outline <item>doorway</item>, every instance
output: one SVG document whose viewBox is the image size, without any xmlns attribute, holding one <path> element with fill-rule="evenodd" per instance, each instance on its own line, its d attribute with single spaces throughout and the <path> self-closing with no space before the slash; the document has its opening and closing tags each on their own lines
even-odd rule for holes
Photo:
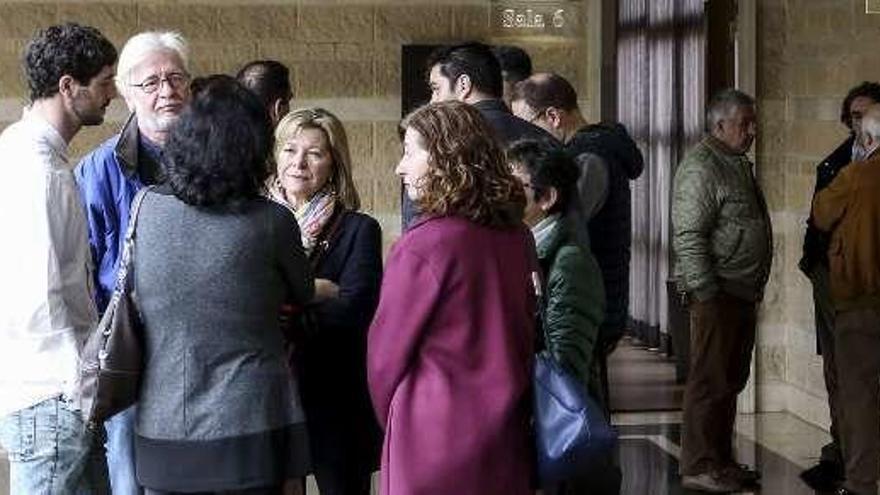
<svg viewBox="0 0 880 495">
<path fill-rule="evenodd" d="M 633 229 L 630 306 L 631 322 L 628 336 L 609 360 L 611 407 L 618 411 L 680 410 L 689 359 L 689 329 L 687 311 L 677 293 L 672 249 L 670 216 L 672 181 L 678 161 L 702 137 L 704 130 L 704 112 L 707 96 L 722 88 L 737 86 L 737 0 L 607 0 L 616 12 L 614 41 L 616 45 L 616 114 L 638 143 L 645 157 L 646 170 L 632 187 Z"/>
</svg>

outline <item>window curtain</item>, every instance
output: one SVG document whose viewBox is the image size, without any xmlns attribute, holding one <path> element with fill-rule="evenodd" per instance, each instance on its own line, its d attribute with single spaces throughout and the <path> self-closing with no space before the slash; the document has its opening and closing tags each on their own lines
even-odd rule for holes
<svg viewBox="0 0 880 495">
<path fill-rule="evenodd" d="M 632 246 L 630 303 L 631 333 L 651 347 L 659 347 L 669 351 L 671 342 L 668 326 L 670 300 L 666 284 L 674 273 L 672 266 L 670 209 L 672 180 L 676 165 L 687 149 L 698 141 L 702 134 L 705 97 L 705 58 L 706 44 L 703 0 L 618 0 L 617 52 L 618 68 L 618 118 L 628 129 L 644 154 L 646 166 L 642 176 L 634 182 L 632 189 Z"/>
</svg>

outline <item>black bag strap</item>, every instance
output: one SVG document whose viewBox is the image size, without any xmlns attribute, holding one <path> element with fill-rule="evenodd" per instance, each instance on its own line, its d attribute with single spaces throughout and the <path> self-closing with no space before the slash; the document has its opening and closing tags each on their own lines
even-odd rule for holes
<svg viewBox="0 0 880 495">
<path fill-rule="evenodd" d="M 138 191 L 132 201 L 129 216 L 129 221 L 127 229 L 122 253 L 117 273 L 114 293 L 112 297 L 119 298 L 127 281 L 131 263 L 137 221 L 139 216 L 140 209 L 146 194 L 152 190 L 156 186 L 147 186 Z"/>
</svg>

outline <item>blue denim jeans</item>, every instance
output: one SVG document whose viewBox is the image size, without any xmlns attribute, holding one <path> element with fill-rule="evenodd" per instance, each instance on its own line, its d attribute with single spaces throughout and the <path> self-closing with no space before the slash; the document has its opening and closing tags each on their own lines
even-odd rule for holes
<svg viewBox="0 0 880 495">
<path fill-rule="evenodd" d="M 137 482 L 136 473 L 134 447 L 134 423 L 136 415 L 136 406 L 132 406 L 105 421 L 107 440 L 105 446 L 111 484 L 113 495 L 140 495 L 144 492 Z"/>
<path fill-rule="evenodd" d="M 13 413 L 0 419 L 0 441 L 8 453 L 10 464 L 10 495 L 63 495 L 74 494 L 78 495 L 109 494 L 106 464 L 99 436 L 85 428 L 80 412 L 65 398 L 58 396 Z"/>
</svg>

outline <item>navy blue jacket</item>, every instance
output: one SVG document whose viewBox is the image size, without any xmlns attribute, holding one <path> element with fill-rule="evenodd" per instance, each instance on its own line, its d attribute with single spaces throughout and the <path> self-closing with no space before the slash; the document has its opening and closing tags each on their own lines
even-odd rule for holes
<svg viewBox="0 0 880 495">
<path fill-rule="evenodd" d="M 477 102 L 471 105 L 481 113 L 496 134 L 503 149 L 515 141 L 523 139 L 544 140 L 555 142 L 555 138 L 545 130 L 529 122 L 514 115 L 500 99 L 491 99 Z"/>
<path fill-rule="evenodd" d="M 339 297 L 311 307 L 315 324 L 297 350 L 297 361 L 302 397 L 308 423 L 312 458 L 317 468 L 326 463 L 373 468 L 378 465 L 378 456 L 381 445 L 381 434 L 369 398 L 366 375 L 366 347 L 367 331 L 378 303 L 382 274 L 382 250 L 380 225 L 373 218 L 358 212 L 344 211 L 338 230 L 328 241 L 327 249 L 313 269 L 314 277 L 328 279 L 339 286 Z"/>
</svg>

